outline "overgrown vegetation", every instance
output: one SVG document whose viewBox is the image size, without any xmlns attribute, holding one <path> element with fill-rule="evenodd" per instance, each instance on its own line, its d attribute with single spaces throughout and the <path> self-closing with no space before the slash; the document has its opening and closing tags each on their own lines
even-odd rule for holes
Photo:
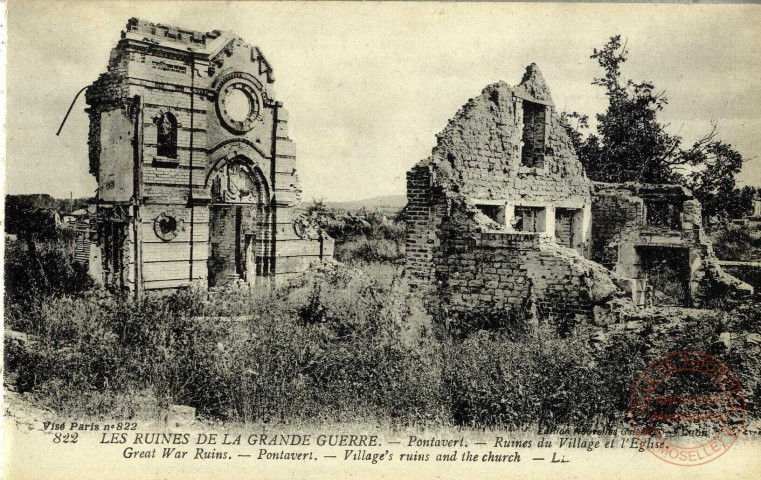
<svg viewBox="0 0 761 480">
<path fill-rule="evenodd" d="M 51 212 L 71 212 L 78 209 L 84 208 L 94 200 L 86 198 L 68 199 L 57 199 L 47 194 L 29 194 L 25 195 L 5 195 L 5 233 L 17 234 L 28 225 L 28 218 L 29 212 L 44 210 Z"/>
<path fill-rule="evenodd" d="M 340 261 L 355 264 L 382 262 L 396 262 L 402 260 L 404 256 L 405 225 L 402 211 L 393 220 L 378 211 L 368 212 L 364 208 L 354 212 L 338 212 L 327 208 L 322 200 L 316 200 L 308 205 L 303 216 L 306 222 L 317 226 L 330 235 L 336 242 L 335 258 Z"/>
<path fill-rule="evenodd" d="M 588 133 L 589 117 L 578 112 L 562 113 L 566 128 L 590 179 L 605 182 L 636 182 L 681 184 L 691 189 L 702 204 L 704 217 L 709 218 L 714 216 L 740 218 L 750 210 L 752 198 L 756 190 L 752 187 L 736 188 L 735 176 L 742 170 L 743 156 L 730 145 L 718 139 L 718 127 L 714 123 L 709 132 L 686 148 L 680 136 L 668 133 L 669 125 L 659 122 L 658 115 L 668 104 L 667 97 L 649 81 L 638 82 L 622 78 L 621 65 L 627 61 L 627 46 L 618 35 L 613 37 L 600 49 L 593 49 L 592 57 L 604 71 L 604 75 L 593 79 L 592 84 L 603 88 L 608 101 L 607 110 L 595 116 L 597 122 L 596 133 Z"/>
<path fill-rule="evenodd" d="M 6 238 L 5 250 L 4 301 L 6 327 L 26 331 L 31 328 L 31 319 L 39 316 L 46 301 L 64 296 L 77 296 L 91 287 L 93 283 L 84 266 L 74 262 L 74 239 L 72 231 L 56 231 L 51 229 L 44 236 L 44 241 L 39 240 L 40 236 L 28 234 L 24 240 Z"/>
<path fill-rule="evenodd" d="M 613 333 L 604 347 L 591 343 L 583 325 L 569 327 L 550 323 L 531 329 L 523 316 L 476 312 L 454 318 L 409 293 L 403 267 L 393 264 L 403 258 L 404 225 L 401 214 L 395 219 L 369 212 L 337 213 L 315 201 L 305 212 L 306 219 L 336 238 L 338 256 L 346 265 L 325 265 L 275 289 L 206 291 L 184 290 L 165 296 L 148 296 L 139 300 L 94 289 L 83 267 L 73 262 L 73 238 L 50 223 L 46 209 L 34 207 L 37 220 L 24 224 L 6 244 L 6 294 L 5 383 L 62 415 L 129 418 L 159 416 L 172 404 L 190 405 L 207 418 L 271 424 L 313 424 L 355 421 L 397 426 L 462 426 L 509 428 L 569 425 L 582 429 L 624 423 L 631 389 L 644 367 L 663 353 L 683 349 L 707 351 L 727 362 L 750 388 L 746 391 L 753 416 L 761 403 L 760 366 L 757 356 L 715 347 L 721 329 L 761 334 L 761 309 L 745 305 L 723 305 L 724 310 L 735 312 L 726 326 L 721 313 L 684 328 L 686 335 L 664 336 L 654 343 L 645 334 Z M 737 233 L 732 231 L 718 247 L 731 258 Z M 759 243 L 750 236 L 744 244 Z"/>
<path fill-rule="evenodd" d="M 164 298 L 148 297 L 141 301 L 91 293 L 78 298 L 46 298 L 40 311 L 25 324 L 31 339 L 25 344 L 7 342 L 6 366 L 18 391 L 28 391 L 53 408 L 77 414 L 101 415 L 119 412 L 131 416 L 139 412 L 147 399 L 158 408 L 172 404 L 193 405 L 203 414 L 216 418 L 269 422 L 362 420 L 412 424 L 443 422 L 446 418 L 439 371 L 441 363 L 430 327 L 412 315 L 405 299 L 406 287 L 394 266 L 375 267 L 363 273 L 346 267 L 329 268 L 299 282 L 277 290 L 243 291 L 208 296 L 200 291 L 181 291 Z M 220 320 L 219 314 L 240 318 Z"/>
<path fill-rule="evenodd" d="M 574 425 L 578 428 L 621 423 L 625 417 L 632 385 L 644 366 L 662 353 L 689 347 L 709 352 L 719 323 L 703 322 L 690 332 L 688 345 L 678 335 L 655 347 L 636 335 L 616 335 L 605 349 L 594 349 L 583 334 L 562 338 L 556 327 L 545 325 L 536 330 L 515 328 L 511 321 L 459 329 L 456 336 L 445 330 L 446 319 L 429 317 L 420 301 L 408 295 L 403 268 L 375 263 L 358 268 L 330 264 L 276 289 L 228 291 L 223 294 L 181 290 L 165 297 L 150 296 L 140 301 L 95 291 L 73 295 L 45 295 L 38 310 L 20 313 L 14 327 L 27 333 L 29 338 L 6 337 L 6 382 L 45 405 L 68 415 L 134 418 L 157 415 L 173 403 L 193 406 L 205 417 L 233 421 L 285 424 L 314 424 L 353 421 L 402 426 L 459 425 L 512 428 L 532 426 Z M 758 373 L 744 358 L 725 357 L 740 372 Z M 744 312 L 746 324 L 759 326 L 757 315 L 752 309 Z"/>
<path fill-rule="evenodd" d="M 723 260 L 757 262 L 761 261 L 761 232 L 753 232 L 741 228 L 731 229 L 721 228 L 714 231 L 711 236 L 714 250 L 718 258 Z"/>
</svg>

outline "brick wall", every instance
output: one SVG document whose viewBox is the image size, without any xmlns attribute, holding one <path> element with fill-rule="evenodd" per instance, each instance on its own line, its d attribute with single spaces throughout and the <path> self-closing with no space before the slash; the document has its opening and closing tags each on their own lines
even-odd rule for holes
<svg viewBox="0 0 761 480">
<path fill-rule="evenodd" d="M 446 190 L 455 190 L 470 198 L 500 200 L 516 204 L 524 202 L 554 204 L 561 202 L 588 203 L 591 185 L 585 176 L 564 128 L 551 105 L 543 105 L 547 111 L 545 152 L 543 168 L 532 168 L 522 165 L 521 160 L 523 125 L 523 100 L 503 81 L 485 88 L 481 94 L 464 105 L 447 126 L 437 137 L 438 141 L 430 159 Z M 439 170 L 446 170 L 447 174 L 439 175 Z"/>
<path fill-rule="evenodd" d="M 429 285 L 438 290 L 439 297 L 449 311 L 466 313 L 486 309 L 505 314 L 526 313 L 545 319 L 591 314 L 595 304 L 620 293 L 606 269 L 587 260 L 575 250 L 557 246 L 555 239 L 555 206 L 579 211 L 579 229 L 573 227 L 571 216 L 557 226 L 561 240 L 569 245 L 576 229 L 583 238 L 581 226 L 589 209 L 591 184 L 585 176 L 564 128 L 554 110 L 548 89 L 535 66 L 530 66 L 521 84 L 512 88 L 501 82 L 486 87 L 479 96 L 467 102 L 438 136 L 431 157 L 419 163 L 407 174 L 407 267 L 413 286 Z M 506 213 L 489 220 L 475 205 L 484 205 Z M 510 220 L 519 217 L 526 225 L 523 229 L 534 233 L 514 231 Z M 575 247 L 582 251 L 584 238 L 574 239 Z M 527 154 L 532 162 L 522 161 Z"/>
<path fill-rule="evenodd" d="M 640 198 L 625 192 L 613 192 L 597 191 L 592 198 L 592 236 L 591 258 L 611 269 L 618 260 L 618 251 L 615 243 L 625 231 L 638 228 L 644 225 L 644 201 Z"/>
<path fill-rule="evenodd" d="M 549 235 L 533 233 L 514 233 L 484 230 L 479 224 L 474 214 L 467 209 L 457 209 L 455 213 L 444 221 L 441 228 L 442 244 L 433 251 L 440 296 L 451 312 L 467 312 L 486 307 L 495 313 L 507 315 L 533 315 L 541 321 L 552 322 L 578 317 L 591 318 L 595 306 L 624 295 L 607 269 L 587 259 L 574 250 L 557 245 Z"/>
<path fill-rule="evenodd" d="M 619 275 L 632 280 L 634 301 L 639 305 L 650 305 L 658 293 L 651 290 L 657 286 L 659 274 L 648 265 L 648 257 L 654 255 L 672 259 L 678 275 L 672 275 L 674 281 L 681 280 L 687 291 L 683 299 L 672 299 L 676 303 L 682 300 L 690 307 L 703 307 L 714 299 L 726 296 L 748 295 L 753 288 L 724 272 L 715 255 L 710 241 L 701 226 L 701 206 L 688 190 L 678 185 L 657 185 L 630 183 L 620 184 L 597 183 L 595 187 L 592 208 L 592 259 L 616 271 Z M 678 259 L 687 254 L 687 265 L 678 270 Z"/>
<path fill-rule="evenodd" d="M 751 285 L 755 290 L 757 292 L 761 291 L 761 262 L 748 262 L 722 261 L 720 264 L 724 271 L 733 276 Z"/>
<path fill-rule="evenodd" d="M 427 285 L 437 290 L 443 306 L 451 312 L 472 313 L 487 310 L 506 315 L 521 313 L 550 321 L 593 317 L 598 307 L 611 312 L 609 300 L 634 296 L 636 302 L 645 303 L 639 294 L 646 290 L 647 275 L 643 273 L 639 249 L 656 247 L 688 249 L 690 304 L 699 307 L 721 292 L 748 293 L 748 287 L 722 271 L 700 226 L 700 206 L 689 191 L 677 185 L 617 184 L 592 184 L 586 177 L 565 130 L 554 110 L 549 90 L 535 65 L 530 65 L 519 86 L 510 87 L 503 82 L 490 85 L 463 106 L 439 135 L 431 156 L 407 172 L 407 267 L 414 286 Z M 647 226 L 647 204 L 668 204 L 668 221 Z M 490 218 L 482 212 L 505 212 Z"/>
<path fill-rule="evenodd" d="M 405 209 L 406 223 L 406 265 L 410 278 L 411 285 L 415 285 L 428 283 L 431 278 L 433 269 L 432 254 L 434 228 L 432 214 L 432 196 L 430 170 L 427 165 L 421 165 L 414 168 L 407 173 L 407 195 L 408 203 Z"/>
<path fill-rule="evenodd" d="M 452 313 L 483 310 L 484 305 L 493 312 L 512 314 L 521 314 L 532 294 L 532 287 L 524 261 L 525 256 L 536 247 L 536 239 L 534 235 L 526 234 L 482 234 L 477 232 L 463 233 L 459 220 L 456 216 L 457 223 L 447 223 L 442 226 L 442 235 L 445 239 L 435 255 L 436 277 L 440 297 Z"/>
<path fill-rule="evenodd" d="M 129 96 L 129 90 L 124 81 L 124 76 L 126 69 L 123 64 L 118 64 L 110 71 L 100 76 L 87 90 L 85 94 L 86 101 L 89 106 L 86 110 L 90 121 L 88 135 L 89 172 L 97 177 L 99 173 L 101 142 L 100 118 L 103 111 L 119 107 L 125 104 Z"/>
</svg>

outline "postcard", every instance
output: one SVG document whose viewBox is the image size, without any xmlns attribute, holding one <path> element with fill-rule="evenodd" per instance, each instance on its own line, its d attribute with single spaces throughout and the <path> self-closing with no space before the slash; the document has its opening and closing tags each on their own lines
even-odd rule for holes
<svg viewBox="0 0 761 480">
<path fill-rule="evenodd" d="M 755 5 L 450 2 L 34 2 L 9 1 L 3 32 L 4 157 L 2 476 L 9 479 L 50 479 L 623 478 L 758 478 L 761 474 L 761 153 L 761 9 Z"/>
</svg>

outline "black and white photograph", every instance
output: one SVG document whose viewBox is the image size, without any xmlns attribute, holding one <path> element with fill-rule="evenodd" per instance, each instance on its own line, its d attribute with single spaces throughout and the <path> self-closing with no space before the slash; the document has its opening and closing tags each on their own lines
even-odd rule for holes
<svg viewBox="0 0 761 480">
<path fill-rule="evenodd" d="M 2 479 L 240 479 L 760 478 L 761 466 L 761 6 L 750 4 L 662 3 L 119 1 L 8 1 L 2 25 L 3 197 L 3 300 Z"/>
</svg>

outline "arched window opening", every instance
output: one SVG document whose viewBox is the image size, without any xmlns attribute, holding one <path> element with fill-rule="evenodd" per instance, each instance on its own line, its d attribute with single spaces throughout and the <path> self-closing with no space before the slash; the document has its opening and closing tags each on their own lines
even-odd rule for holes
<svg viewBox="0 0 761 480">
<path fill-rule="evenodd" d="M 170 158 L 177 158 L 177 123 L 176 119 L 172 113 L 166 113 L 162 112 L 156 121 L 157 127 L 157 155 L 160 156 Z"/>
</svg>

